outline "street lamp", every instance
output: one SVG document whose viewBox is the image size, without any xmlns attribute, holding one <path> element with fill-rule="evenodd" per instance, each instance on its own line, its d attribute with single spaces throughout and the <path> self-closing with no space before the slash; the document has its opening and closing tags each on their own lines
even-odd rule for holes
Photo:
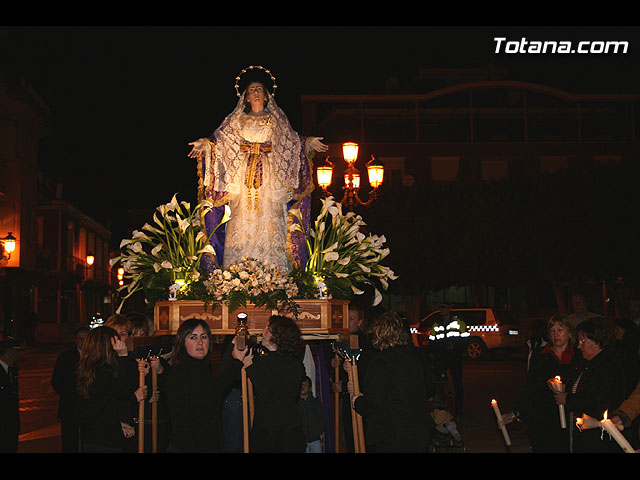
<svg viewBox="0 0 640 480">
<path fill-rule="evenodd" d="M 86 264 L 90 267 L 93 265 L 95 260 L 95 255 L 94 257 L 93 253 L 89 252 L 87 255 L 86 260 Z"/>
<path fill-rule="evenodd" d="M 4 249 L 8 254 L 8 258 L 10 258 L 12 253 L 15 251 L 16 245 L 16 237 L 12 236 L 12 232 L 8 232 L 8 235 L 1 239 L 3 243 Z"/>
<path fill-rule="evenodd" d="M 384 166 L 372 155 L 370 161 L 366 164 L 369 181 L 372 189 L 369 193 L 369 199 L 366 201 L 361 200 L 358 194 L 360 186 L 360 172 L 354 165 L 358 156 L 359 147 L 357 143 L 351 142 L 347 142 L 342 145 L 343 157 L 347 165 L 344 174 L 344 195 L 341 203 L 347 205 L 350 210 L 356 205 L 369 206 L 377 196 L 377 188 L 382 184 L 384 176 Z M 327 156 L 323 164 L 319 165 L 316 169 L 318 184 L 328 196 L 331 193 L 327 190 L 331 183 L 333 168 L 333 164 L 329 161 Z"/>
</svg>

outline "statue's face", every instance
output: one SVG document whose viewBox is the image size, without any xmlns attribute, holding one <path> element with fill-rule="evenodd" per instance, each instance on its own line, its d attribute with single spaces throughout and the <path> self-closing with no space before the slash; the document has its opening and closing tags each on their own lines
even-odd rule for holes
<svg viewBox="0 0 640 480">
<path fill-rule="evenodd" d="M 252 82 L 248 87 L 246 93 L 246 98 L 251 106 L 252 110 L 257 111 L 264 110 L 264 107 L 266 99 L 267 98 L 265 89 L 262 84 L 257 82 Z"/>
</svg>

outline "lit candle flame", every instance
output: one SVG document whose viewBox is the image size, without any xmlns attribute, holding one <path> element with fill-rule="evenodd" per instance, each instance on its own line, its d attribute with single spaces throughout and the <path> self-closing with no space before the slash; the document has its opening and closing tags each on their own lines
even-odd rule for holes
<svg viewBox="0 0 640 480">
<path fill-rule="evenodd" d="M 556 376 L 555 379 L 556 381 L 561 382 L 561 378 L 560 376 Z"/>
<path fill-rule="evenodd" d="M 494 399 L 492 399 L 491 402 L 492 405 L 496 405 L 497 403 L 498 402 Z"/>
<path fill-rule="evenodd" d="M 607 409 L 604 413 L 604 415 L 603 420 L 607 420 L 608 411 Z"/>
</svg>

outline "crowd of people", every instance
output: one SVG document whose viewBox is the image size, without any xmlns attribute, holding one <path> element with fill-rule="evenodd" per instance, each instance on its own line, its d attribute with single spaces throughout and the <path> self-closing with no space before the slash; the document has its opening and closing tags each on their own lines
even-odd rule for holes
<svg viewBox="0 0 640 480">
<path fill-rule="evenodd" d="M 640 449 L 639 429 L 640 395 L 640 328 L 637 321 L 624 317 L 610 321 L 588 310 L 588 305 L 583 294 L 575 294 L 572 298 L 574 313 L 567 315 L 553 315 L 542 329 L 537 325 L 533 326 L 529 343 L 530 351 L 525 384 L 512 411 L 502 415 L 504 422 L 523 421 L 527 426 L 531 449 L 534 453 L 595 453 L 620 452 L 621 448 L 598 428 L 581 428 L 577 420 L 589 417 L 600 420 L 606 415 L 618 427 L 634 449 Z"/>
<path fill-rule="evenodd" d="M 253 408 L 248 436 L 249 452 L 316 453 L 330 451 L 356 452 L 352 416 L 362 417 L 365 452 L 431 452 L 433 435 L 439 432 L 461 439 L 454 420 L 457 404 L 433 406 L 438 398 L 437 358 L 441 348 L 425 349 L 414 346 L 406 320 L 391 310 L 372 316 L 355 306 L 350 309 L 350 338 L 355 338 L 359 383 L 357 390 L 350 378 L 353 362 L 338 355 L 328 356 L 327 371 L 337 373 L 331 377 L 331 391 L 339 396 L 340 444 L 327 451 L 327 430 L 333 412 L 313 395 L 315 374 L 306 370 L 305 343 L 294 319 L 273 314 L 262 332 L 260 345 L 236 345 L 236 337 L 229 335 L 214 363 L 212 333 L 207 322 L 193 318 L 182 322 L 171 346 L 166 344 L 164 352 L 145 356 L 127 346 L 127 337 L 152 335 L 153 327 L 143 315 L 114 315 L 97 328 L 80 327 L 75 333 L 75 346 L 59 355 L 50 382 L 60 399 L 58 412 L 63 452 L 135 452 L 139 449 L 140 405 L 145 405 L 145 424 L 150 423 L 149 409 L 155 404 L 157 413 L 156 448 L 159 453 L 208 452 L 243 452 L 243 408 L 229 408 L 230 403 L 242 401 L 241 378 L 250 379 Z M 533 325 L 525 384 L 512 411 L 502 415 L 506 425 L 517 420 L 526 424 L 532 453 L 615 452 L 621 449 L 598 429 L 579 429 L 576 420 L 586 415 L 601 420 L 605 411 L 635 449 L 639 448 L 640 388 L 639 325 L 631 319 L 619 318 L 609 323 L 602 317 L 587 315 L 553 315 L 541 329 Z M 0 343 L 0 394 L 4 411 L 13 411 L 8 398 L 17 403 L 16 349 Z M 2 451 L 17 451 L 18 414 L 3 423 Z M 151 451 L 150 428 L 145 428 L 144 451 Z M 562 382 L 563 389 L 553 388 L 556 377 Z M 560 422 L 559 411 L 564 411 L 565 425 Z M 157 381 L 151 386 L 151 371 Z M 16 392 L 10 397 L 12 384 Z"/>
</svg>

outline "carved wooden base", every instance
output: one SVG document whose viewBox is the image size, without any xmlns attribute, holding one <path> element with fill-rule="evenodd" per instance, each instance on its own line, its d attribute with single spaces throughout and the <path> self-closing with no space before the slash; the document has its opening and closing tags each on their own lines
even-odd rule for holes
<svg viewBox="0 0 640 480">
<path fill-rule="evenodd" d="M 247 324 L 250 334 L 260 334 L 266 325 L 270 316 L 279 312 L 248 304 L 246 308 L 241 308 L 233 312 L 229 312 L 227 306 L 223 305 L 213 309 L 209 306 L 205 308 L 204 302 L 195 300 L 179 300 L 156 302 L 154 310 L 154 319 L 156 334 L 163 334 L 174 335 L 183 321 L 190 318 L 199 318 L 205 320 L 209 325 L 213 334 L 234 334 L 237 322 L 236 317 L 239 312 L 247 313 Z M 348 300 L 321 299 L 295 300 L 299 307 L 299 313 L 297 321 L 303 335 L 326 334 L 348 334 Z"/>
</svg>

